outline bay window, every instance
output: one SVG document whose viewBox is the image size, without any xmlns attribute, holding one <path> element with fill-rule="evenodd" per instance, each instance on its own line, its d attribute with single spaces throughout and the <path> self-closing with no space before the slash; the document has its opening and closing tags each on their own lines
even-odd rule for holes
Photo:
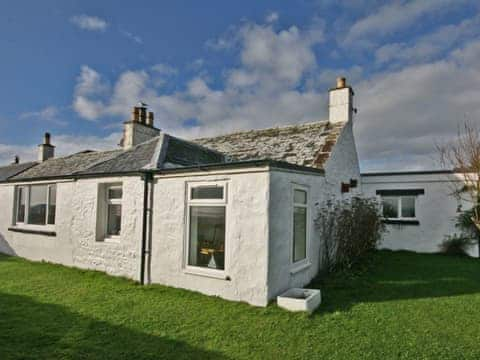
<svg viewBox="0 0 480 360">
<path fill-rule="evenodd" d="M 188 246 L 187 265 L 189 266 L 220 270 L 225 270 L 225 234 L 226 204 L 225 183 L 210 183 L 206 184 L 190 184 L 188 187 L 188 198 L 187 202 L 188 210 Z"/>
<path fill-rule="evenodd" d="M 16 187 L 15 196 L 16 201 L 15 210 L 15 216 L 14 220 L 15 224 L 31 225 L 36 226 L 46 226 L 55 224 L 56 204 L 56 184 L 42 184 L 40 185 L 26 185 Z"/>
</svg>

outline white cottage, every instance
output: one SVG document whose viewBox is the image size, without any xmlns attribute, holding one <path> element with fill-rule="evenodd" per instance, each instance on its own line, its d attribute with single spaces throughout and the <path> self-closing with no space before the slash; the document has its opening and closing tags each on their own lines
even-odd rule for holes
<svg viewBox="0 0 480 360">
<path fill-rule="evenodd" d="M 314 226 L 315 206 L 328 196 L 341 198 L 360 194 L 360 174 L 352 127 L 353 91 L 341 77 L 329 96 L 329 119 L 312 123 L 234 133 L 216 137 L 187 141 L 162 132 L 154 126 L 153 113 L 147 111 L 145 103 L 135 107 L 130 120 L 125 121 L 121 149 L 101 152 L 87 151 L 56 159 L 48 133 L 39 148 L 39 157 L 37 162 L 10 165 L 0 169 L 0 251 L 34 260 L 43 260 L 75 267 L 98 270 L 148 283 L 159 283 L 262 306 L 288 288 L 306 285 L 317 273 L 319 266 L 319 236 Z"/>
<path fill-rule="evenodd" d="M 385 215 L 390 231 L 386 236 L 384 247 L 435 253 L 444 235 L 454 232 L 452 223 L 458 203 L 444 191 L 444 173 L 393 173 L 360 174 L 352 127 L 353 90 L 339 77 L 335 88 L 329 91 L 329 119 L 324 121 L 259 130 L 254 130 L 188 141 L 167 134 L 154 127 L 154 116 L 143 103 L 134 108 L 131 119 L 124 123 L 124 135 L 117 150 L 99 152 L 87 151 L 56 159 L 48 133 L 39 148 L 38 161 L 0 167 L 0 252 L 36 260 L 43 260 L 75 267 L 98 270 L 148 283 L 159 283 L 262 306 L 287 289 L 307 285 L 319 270 L 320 237 L 313 223 L 317 206 L 327 199 L 366 195 L 394 205 L 398 212 Z"/>
</svg>

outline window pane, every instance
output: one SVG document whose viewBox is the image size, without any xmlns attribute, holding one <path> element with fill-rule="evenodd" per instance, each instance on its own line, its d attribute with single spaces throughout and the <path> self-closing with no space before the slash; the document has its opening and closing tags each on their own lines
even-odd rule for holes
<svg viewBox="0 0 480 360">
<path fill-rule="evenodd" d="M 108 198 L 111 199 L 121 199 L 122 197 L 122 188 L 120 187 L 115 187 L 113 188 L 109 188 L 108 191 Z"/>
<path fill-rule="evenodd" d="M 405 196 L 407 197 L 402 197 L 402 207 L 401 212 L 402 210 L 402 217 L 414 218 L 415 216 L 415 197 L 411 196 Z"/>
<path fill-rule="evenodd" d="M 52 185 L 50 186 L 49 187 L 49 196 L 48 219 L 47 223 L 52 225 L 55 224 L 56 203 L 56 185 Z"/>
<path fill-rule="evenodd" d="M 293 238 L 294 242 L 293 257 L 294 262 L 301 260 L 306 258 L 306 243 L 307 221 L 307 209 L 302 207 L 294 207 L 294 219 Z"/>
<path fill-rule="evenodd" d="M 107 231 L 107 235 L 120 235 L 121 227 L 121 210 L 122 208 L 120 204 L 109 204 L 108 207 Z"/>
<path fill-rule="evenodd" d="M 30 191 L 30 199 L 29 208 L 28 223 L 38 225 L 45 225 L 46 221 L 46 207 L 47 193 L 48 187 L 45 185 L 40 185 L 38 186 L 31 186 Z"/>
<path fill-rule="evenodd" d="M 17 216 L 16 221 L 22 223 L 24 222 L 25 218 L 25 188 L 17 188 Z"/>
<path fill-rule="evenodd" d="M 190 223 L 189 258 L 188 265 L 224 270 L 225 248 L 225 207 L 206 207 L 190 206 Z"/>
<path fill-rule="evenodd" d="M 191 199 L 223 199 L 223 187 L 219 186 L 203 186 L 201 187 L 195 187 L 191 189 Z"/>
<path fill-rule="evenodd" d="M 383 216 L 386 218 L 398 218 L 398 198 L 396 197 L 383 197 L 382 200 L 383 212 Z"/>
<path fill-rule="evenodd" d="M 307 195 L 306 191 L 300 190 L 295 190 L 294 193 L 294 203 L 299 204 L 306 204 L 307 202 Z"/>
</svg>

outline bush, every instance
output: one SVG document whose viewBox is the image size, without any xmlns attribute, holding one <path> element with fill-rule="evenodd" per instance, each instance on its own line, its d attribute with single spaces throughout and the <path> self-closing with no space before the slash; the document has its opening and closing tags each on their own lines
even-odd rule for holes
<svg viewBox="0 0 480 360">
<path fill-rule="evenodd" d="M 374 199 L 368 199 L 355 197 L 349 200 L 335 201 L 329 201 L 319 208 L 318 215 L 315 221 L 321 237 L 321 252 L 320 257 L 321 261 L 320 268 L 324 271 L 328 272 L 351 269 L 355 265 L 364 260 L 368 253 L 377 248 L 381 241 L 385 228 L 377 201 Z"/>
<path fill-rule="evenodd" d="M 471 238 L 467 236 L 454 234 L 453 236 L 447 235 L 445 239 L 440 245 L 440 251 L 445 254 L 451 255 L 462 256 L 466 256 L 468 255 L 467 251 L 468 247 L 475 244 L 475 241 Z"/>
</svg>

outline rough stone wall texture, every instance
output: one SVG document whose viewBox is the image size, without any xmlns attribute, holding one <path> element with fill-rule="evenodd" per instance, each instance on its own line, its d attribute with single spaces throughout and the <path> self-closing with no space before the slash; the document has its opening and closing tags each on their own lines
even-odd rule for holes
<svg viewBox="0 0 480 360">
<path fill-rule="evenodd" d="M 424 189 L 424 195 L 418 195 L 416 199 L 416 215 L 420 225 L 387 225 L 388 232 L 384 234 L 384 238 L 381 248 L 396 250 L 409 250 L 419 252 L 434 253 L 439 251 L 439 246 L 444 239 L 445 235 L 452 235 L 460 232 L 455 226 L 455 218 L 458 214 L 457 209 L 459 203 L 453 196 L 449 195 L 452 191 L 451 185 L 447 177 L 452 175 L 427 174 L 423 175 L 402 175 L 380 176 L 367 176 L 362 179 L 364 196 L 375 197 L 380 200 L 380 196 L 376 197 L 376 190 L 404 189 Z M 473 246 L 468 250 L 471 256 L 478 257 L 478 246 Z M 463 207 L 468 209 L 468 204 L 463 203 Z"/>
<path fill-rule="evenodd" d="M 72 195 L 72 215 L 70 219 L 71 236 L 73 248 L 73 259 L 74 265 L 79 267 L 104 271 L 110 274 L 123 276 L 135 279 L 139 279 L 139 258 L 142 230 L 143 194 L 143 181 L 138 177 L 124 177 L 120 178 L 88 179 L 77 182 Z M 97 234 L 97 216 L 98 202 L 103 200 L 98 198 L 99 186 L 114 183 L 122 183 L 123 188 L 121 234 L 119 238 L 114 241 L 96 241 L 103 238 L 102 234 Z"/>
<path fill-rule="evenodd" d="M 226 299 L 247 302 L 254 305 L 263 306 L 267 305 L 267 264 L 269 175 L 266 170 L 261 172 L 177 177 L 158 179 L 154 187 L 154 201 L 152 239 L 151 282 L 198 291 L 205 294 L 219 296 Z M 189 273 L 185 270 L 186 258 L 186 243 L 187 239 L 186 218 L 188 209 L 186 205 L 186 189 L 187 183 L 197 181 L 227 181 L 227 188 L 225 263 L 225 274 L 230 280 L 220 279 Z"/>
<path fill-rule="evenodd" d="M 337 140 L 330 157 L 326 163 L 325 168 L 326 183 L 327 187 L 326 191 L 330 198 L 342 199 L 361 194 L 361 178 L 358 158 L 353 131 L 353 121 L 349 121 L 344 126 Z M 351 179 L 356 179 L 358 183 L 356 188 L 351 188 L 349 192 L 342 194 L 341 191 L 341 186 L 342 182 L 349 183 Z"/>
<path fill-rule="evenodd" d="M 67 182 L 57 183 L 57 199 L 56 222 L 55 228 L 56 236 L 52 237 L 43 235 L 20 233 L 8 231 L 8 227 L 12 225 L 14 190 L 14 185 L 0 185 L 0 203 L 4 209 L 0 213 L 0 251 L 33 260 L 43 260 L 64 265 L 104 271 L 112 275 L 117 275 L 137 279 L 139 272 L 138 257 L 141 238 L 141 232 L 143 201 L 143 181 L 137 177 L 90 179 Z M 122 231 L 117 243 L 96 241 L 97 207 L 98 202 L 97 195 L 100 183 L 118 183 L 123 182 L 122 223 Z"/>
<path fill-rule="evenodd" d="M 281 171 L 272 171 L 270 179 L 269 229 L 270 228 L 268 277 L 268 298 L 271 299 L 290 288 L 306 286 L 318 271 L 320 248 L 320 237 L 314 223 L 316 212 L 316 205 L 324 201 L 325 180 L 324 176 Z M 306 187 L 308 194 L 308 208 L 307 212 L 308 222 L 307 260 L 296 263 L 292 262 L 293 236 L 293 192 L 295 186 Z"/>
</svg>

